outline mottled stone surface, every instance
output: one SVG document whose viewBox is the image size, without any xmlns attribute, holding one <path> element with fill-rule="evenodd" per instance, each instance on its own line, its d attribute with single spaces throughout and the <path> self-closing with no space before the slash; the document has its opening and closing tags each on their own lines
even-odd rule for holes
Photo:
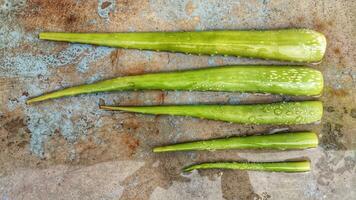
<svg viewBox="0 0 356 200">
<path fill-rule="evenodd" d="M 96 1 L 72 0 L 51 1 L 39 0 L 0 0 L 0 199 L 208 199 L 355 199 L 356 129 L 356 47 L 356 2 L 351 0 L 344 1 L 324 0 L 309 1 L 289 0 L 155 0 L 100 0 Z M 125 92 L 85 95 L 48 101 L 28 106 L 24 104 L 27 98 L 65 87 L 119 76 L 232 64 L 278 64 L 282 62 L 245 59 L 247 58 L 197 56 L 174 53 L 128 50 L 41 41 L 37 39 L 38 32 L 45 31 L 107 32 L 208 30 L 213 29 L 270 29 L 303 27 L 317 30 L 325 34 L 328 40 L 327 54 L 321 64 L 310 66 L 322 71 L 325 78 L 325 90 L 320 99 L 324 102 L 325 112 L 321 123 L 296 126 L 252 126 L 181 117 L 149 116 L 98 110 L 98 103 L 125 105 L 220 103 L 240 104 L 245 103 L 272 102 L 286 100 L 302 100 L 308 98 L 252 94 L 200 92 Z M 209 138 L 272 132 L 279 130 L 312 130 L 318 133 L 320 140 L 319 148 L 302 151 L 224 151 L 152 154 L 151 148 L 158 145 Z M 213 170 L 183 174 L 179 171 L 182 167 L 196 162 L 226 160 L 271 161 L 307 158 L 312 161 L 312 172 L 297 174 Z"/>
</svg>

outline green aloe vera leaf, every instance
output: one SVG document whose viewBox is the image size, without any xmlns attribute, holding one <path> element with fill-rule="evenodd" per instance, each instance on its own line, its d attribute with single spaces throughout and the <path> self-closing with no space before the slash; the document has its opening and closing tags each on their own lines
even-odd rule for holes
<svg viewBox="0 0 356 200">
<path fill-rule="evenodd" d="M 212 169 L 221 169 L 244 170 L 261 171 L 278 172 L 305 172 L 310 171 L 310 162 L 308 161 L 290 161 L 288 162 L 253 162 L 226 162 L 206 163 L 198 164 L 187 167 L 183 169 L 184 172 L 188 172 L 193 170 Z"/>
<path fill-rule="evenodd" d="M 182 151 L 205 150 L 211 150 L 234 149 L 277 149 L 281 150 L 294 149 L 301 149 L 312 148 L 317 147 L 318 143 L 318 138 L 316 134 L 312 132 L 293 132 L 289 133 L 279 133 L 267 135 L 245 136 L 224 138 L 183 143 L 164 146 L 154 148 L 152 152 L 163 152 Z"/>
<path fill-rule="evenodd" d="M 179 52 L 195 54 L 204 54 L 213 55 L 217 54 L 268 59 L 304 62 L 318 62 L 324 57 L 326 46 L 326 39 L 324 35 L 316 31 L 305 29 L 283 29 L 279 30 L 249 30 L 245 31 L 233 30 L 226 30 L 191 32 L 141 32 L 119 33 L 67 33 L 43 32 L 38 35 L 40 39 L 56 41 L 60 41 L 89 44 L 113 47 L 152 50 L 160 51 Z"/>
<path fill-rule="evenodd" d="M 51 99 L 88 93 L 115 91 L 134 90 L 175 90 L 198 91 L 212 91 L 243 92 L 269 93 L 278 94 L 295 95 L 316 96 L 321 94 L 323 87 L 323 77 L 320 71 L 306 67 L 290 66 L 246 66 L 231 66 L 208 68 L 204 69 L 150 74 L 120 77 L 91 84 L 76 86 L 56 91 L 33 98 L 26 102 L 31 103 Z"/>
<path fill-rule="evenodd" d="M 300 102 L 286 102 L 266 104 L 242 105 L 182 105 L 160 106 L 100 106 L 101 109 L 117 111 L 133 112 L 147 114 L 162 115 L 160 114 L 169 115 L 190 116 L 205 119 L 217 120 L 245 124 L 274 124 L 278 125 L 299 124 L 305 124 L 315 122 L 320 120 L 322 116 L 323 110 L 322 102 L 318 101 L 304 101 Z"/>
</svg>

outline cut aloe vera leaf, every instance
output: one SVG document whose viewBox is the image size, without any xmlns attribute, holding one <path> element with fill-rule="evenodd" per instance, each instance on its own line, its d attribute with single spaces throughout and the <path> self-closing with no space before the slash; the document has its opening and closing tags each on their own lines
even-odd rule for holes
<svg viewBox="0 0 356 200">
<path fill-rule="evenodd" d="M 188 116 L 200 118 L 246 124 L 274 124 L 278 125 L 299 124 L 305 124 L 315 122 L 321 119 L 323 111 L 323 107 L 321 101 L 305 101 L 301 102 L 286 102 L 267 104 L 241 105 L 183 105 L 161 106 L 100 106 L 101 109 L 117 111 L 133 112 L 147 114 L 162 115 L 160 114 L 169 115 Z"/>
<path fill-rule="evenodd" d="M 189 54 L 227 55 L 267 59 L 293 61 L 302 62 L 318 62 L 324 57 L 326 46 L 326 39 L 324 35 L 316 31 L 305 29 L 283 29 L 281 30 L 256 30 L 242 31 L 226 30 L 212 31 L 190 32 L 142 32 L 120 33 L 66 33 L 46 32 L 40 33 L 39 38 L 45 40 L 60 41 L 89 44 L 113 47 L 139 49 L 162 51 L 190 53 Z"/>
</svg>

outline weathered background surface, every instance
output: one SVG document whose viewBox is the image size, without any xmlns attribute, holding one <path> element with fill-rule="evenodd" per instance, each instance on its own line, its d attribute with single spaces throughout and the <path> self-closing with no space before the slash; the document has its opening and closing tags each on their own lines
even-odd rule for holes
<svg viewBox="0 0 356 200">
<path fill-rule="evenodd" d="M 71 0 L 52 1 L 46 0 L 0 0 L 0 182 L 0 199 L 223 199 L 356 199 L 355 163 L 356 107 L 356 48 L 356 2 L 352 0 L 337 1 L 333 0 L 304 1 L 268 0 L 180 0 L 101 0 L 97 1 Z M 196 92 L 122 92 L 106 94 L 97 94 L 53 100 L 29 106 L 25 105 L 26 98 L 65 87 L 125 75 L 230 64 L 255 63 L 279 63 L 275 62 L 227 57 L 196 56 L 171 53 L 127 50 L 39 41 L 36 35 L 42 31 L 110 32 L 145 31 L 173 31 L 219 29 L 274 29 L 289 27 L 304 27 L 314 29 L 324 33 L 328 40 L 327 54 L 321 64 L 312 67 L 321 70 L 325 77 L 325 91 L 320 99 L 324 101 L 325 113 L 321 123 L 301 126 L 250 126 L 181 117 L 149 116 L 101 111 L 96 106 L 100 103 L 123 105 L 221 103 L 243 103 L 266 102 L 297 99 L 290 97 L 228 93 Z M 315 130 L 320 136 L 320 146 L 316 149 L 283 152 L 273 151 L 229 151 L 153 154 L 151 148 L 158 145 L 201 139 L 238 135 L 273 132 L 279 130 Z M 223 160 L 273 161 L 292 159 L 306 157 L 311 158 L 313 170 L 309 173 L 296 174 L 208 170 L 185 175 L 180 172 L 181 167 L 197 162 Z"/>
</svg>

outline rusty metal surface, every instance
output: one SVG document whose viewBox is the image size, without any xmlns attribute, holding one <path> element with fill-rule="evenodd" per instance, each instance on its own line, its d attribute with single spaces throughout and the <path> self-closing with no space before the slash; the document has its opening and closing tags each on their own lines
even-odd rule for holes
<svg viewBox="0 0 356 200">
<path fill-rule="evenodd" d="M 355 1 L 327 1 L 237 0 L 155 0 L 100 0 L 96 1 L 72 0 L 53 1 L 45 0 L 0 0 L 0 187 L 0 199 L 250 199 L 355 199 L 355 174 L 356 96 L 356 48 Z M 123 92 L 87 95 L 48 101 L 30 106 L 24 104 L 27 98 L 64 87 L 91 82 L 118 76 L 231 64 L 260 63 L 278 64 L 279 62 L 215 56 L 197 56 L 172 53 L 128 50 L 41 41 L 37 40 L 37 34 L 42 31 L 111 32 L 144 31 L 168 31 L 226 29 L 271 29 L 289 27 L 304 27 L 314 29 L 324 33 L 329 41 L 325 58 L 320 65 L 311 66 L 322 71 L 325 78 L 325 89 L 321 99 L 324 103 L 325 112 L 321 123 L 297 126 L 252 126 L 181 117 L 155 116 L 102 111 L 98 110 L 98 103 L 123 105 L 222 103 L 250 103 L 305 99 L 301 98 L 250 94 L 202 92 Z M 314 130 L 319 134 L 320 144 L 319 148 L 302 151 L 224 151 L 152 154 L 151 148 L 158 145 L 201 139 L 271 132 L 279 130 Z M 214 170 L 182 174 L 179 169 L 195 162 L 226 160 L 274 161 L 310 157 L 313 170 L 309 173 L 296 174 Z"/>
</svg>

